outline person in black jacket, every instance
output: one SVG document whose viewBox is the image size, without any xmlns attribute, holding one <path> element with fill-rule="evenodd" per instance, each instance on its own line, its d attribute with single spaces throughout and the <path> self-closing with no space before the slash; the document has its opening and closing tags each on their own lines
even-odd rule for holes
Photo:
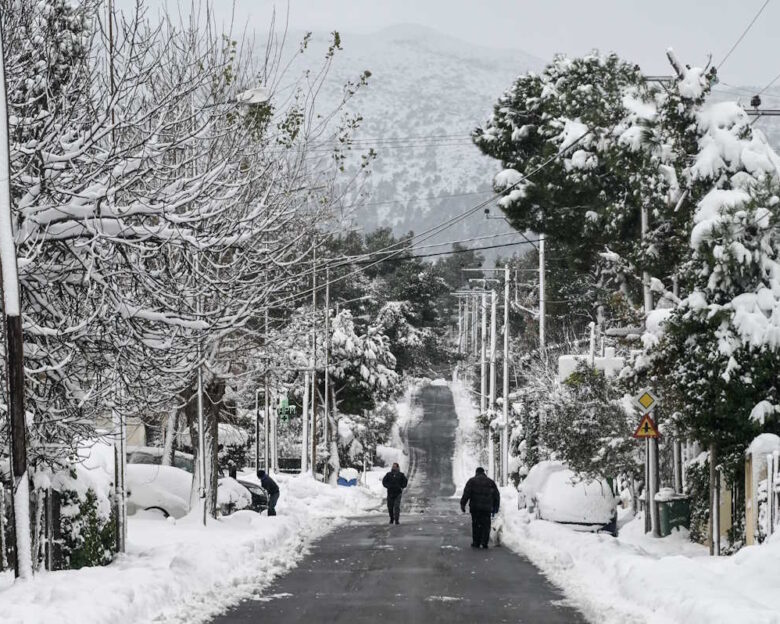
<svg viewBox="0 0 780 624">
<path fill-rule="evenodd" d="M 408 482 L 407 478 L 400 470 L 399 463 L 393 463 L 391 471 L 387 473 L 383 479 L 382 484 L 387 490 L 387 506 L 390 518 L 390 524 L 399 524 L 400 508 L 402 493 L 403 489 L 407 487 Z"/>
<path fill-rule="evenodd" d="M 465 486 L 460 503 L 463 513 L 468 502 L 472 519 L 472 547 L 477 548 L 481 547 L 488 548 L 491 524 L 491 514 L 498 513 L 500 502 L 500 494 L 495 482 L 486 475 L 483 467 L 477 467 L 475 476 L 468 480 Z"/>
<path fill-rule="evenodd" d="M 269 497 L 267 515 L 270 516 L 275 516 L 276 512 L 275 507 L 280 495 L 280 490 L 276 482 L 262 469 L 257 471 L 257 475 L 260 480 L 260 484 L 266 491 Z"/>
</svg>

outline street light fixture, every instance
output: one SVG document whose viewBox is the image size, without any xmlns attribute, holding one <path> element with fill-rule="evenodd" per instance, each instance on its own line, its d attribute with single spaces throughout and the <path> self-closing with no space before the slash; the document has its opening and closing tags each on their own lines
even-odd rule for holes
<svg viewBox="0 0 780 624">
<path fill-rule="evenodd" d="M 236 96 L 235 103 L 243 105 L 255 105 L 269 102 L 271 98 L 270 92 L 264 86 L 259 86 L 245 90 Z"/>
</svg>

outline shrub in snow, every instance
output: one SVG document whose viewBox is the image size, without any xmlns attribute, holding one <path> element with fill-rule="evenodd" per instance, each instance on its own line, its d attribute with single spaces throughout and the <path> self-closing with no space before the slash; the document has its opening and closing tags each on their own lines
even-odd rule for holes
<svg viewBox="0 0 780 624">
<path fill-rule="evenodd" d="M 707 541 L 710 512 L 709 497 L 709 464 L 707 453 L 703 453 L 686 467 L 686 475 L 685 492 L 690 498 L 691 517 L 690 522 L 690 539 L 695 542 L 703 544 Z"/>
<path fill-rule="evenodd" d="M 115 520 L 112 513 L 106 509 L 106 500 L 101 501 L 98 495 L 91 488 L 82 494 L 72 490 L 66 490 L 60 493 L 61 535 L 61 550 L 63 567 L 73 569 L 90 566 L 106 565 L 112 561 L 116 548 Z"/>
<path fill-rule="evenodd" d="M 636 442 L 631 438 L 636 420 L 634 413 L 625 409 L 619 385 L 602 372 L 592 368 L 587 362 L 582 362 L 555 392 L 542 427 L 541 434 L 545 446 L 573 470 L 588 478 L 622 475 L 641 477 L 642 469 L 637 452 Z"/>
<path fill-rule="evenodd" d="M 686 466 L 685 492 L 690 498 L 691 519 L 690 524 L 690 540 L 702 544 L 706 544 L 709 532 L 710 509 L 709 474 L 709 453 L 703 452 Z M 745 527 L 744 510 L 745 506 L 744 487 L 744 457 L 740 452 L 738 457 L 721 457 L 722 463 L 721 477 L 723 487 L 733 490 L 732 507 L 733 511 L 731 520 L 732 524 L 726 534 L 726 543 L 722 545 L 722 553 L 727 554 L 735 552 L 741 548 L 745 540 Z"/>
</svg>

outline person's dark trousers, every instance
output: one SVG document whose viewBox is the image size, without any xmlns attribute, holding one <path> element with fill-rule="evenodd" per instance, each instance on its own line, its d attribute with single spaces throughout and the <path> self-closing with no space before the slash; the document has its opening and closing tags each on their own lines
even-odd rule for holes
<svg viewBox="0 0 780 624">
<path fill-rule="evenodd" d="M 268 506 L 268 511 L 267 516 L 276 516 L 276 509 L 275 511 L 276 504 L 279 498 L 280 493 L 276 491 L 276 493 L 269 495 Z"/>
<path fill-rule="evenodd" d="M 478 546 L 487 546 L 489 540 L 490 534 L 491 516 L 490 512 L 472 512 L 472 544 Z"/>
<path fill-rule="evenodd" d="M 388 493 L 387 500 L 387 506 L 390 520 L 397 522 L 399 521 L 400 513 L 400 508 L 402 493 L 392 494 Z"/>
</svg>

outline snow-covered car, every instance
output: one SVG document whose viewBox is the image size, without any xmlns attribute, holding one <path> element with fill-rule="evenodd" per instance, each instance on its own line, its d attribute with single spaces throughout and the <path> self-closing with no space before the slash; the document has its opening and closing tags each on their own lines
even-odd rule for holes
<svg viewBox="0 0 780 624">
<path fill-rule="evenodd" d="M 127 508 L 128 514 L 132 515 L 141 510 L 156 511 L 167 517 L 181 518 L 190 512 L 190 492 L 192 481 L 192 475 L 184 470 L 171 466 L 158 465 L 147 463 L 129 463 L 126 468 Z"/>
<path fill-rule="evenodd" d="M 579 531 L 606 531 L 617 537 L 617 513 L 616 498 L 608 482 L 604 479 L 583 479 L 560 462 L 543 461 L 533 467 L 525 479 L 518 487 L 518 506 L 526 509 L 537 518 L 563 524 Z"/>
<path fill-rule="evenodd" d="M 128 493 L 128 513 L 132 514 L 139 510 L 157 511 L 165 516 L 182 517 L 190 511 L 189 499 L 195 460 L 192 455 L 178 451 L 174 455 L 173 466 L 162 465 L 163 450 L 158 447 L 128 447 L 126 476 Z M 259 513 L 267 508 L 268 496 L 264 489 L 254 483 L 222 476 L 218 481 L 217 503 L 222 513 L 227 514 L 240 509 L 250 509 Z"/>
</svg>

